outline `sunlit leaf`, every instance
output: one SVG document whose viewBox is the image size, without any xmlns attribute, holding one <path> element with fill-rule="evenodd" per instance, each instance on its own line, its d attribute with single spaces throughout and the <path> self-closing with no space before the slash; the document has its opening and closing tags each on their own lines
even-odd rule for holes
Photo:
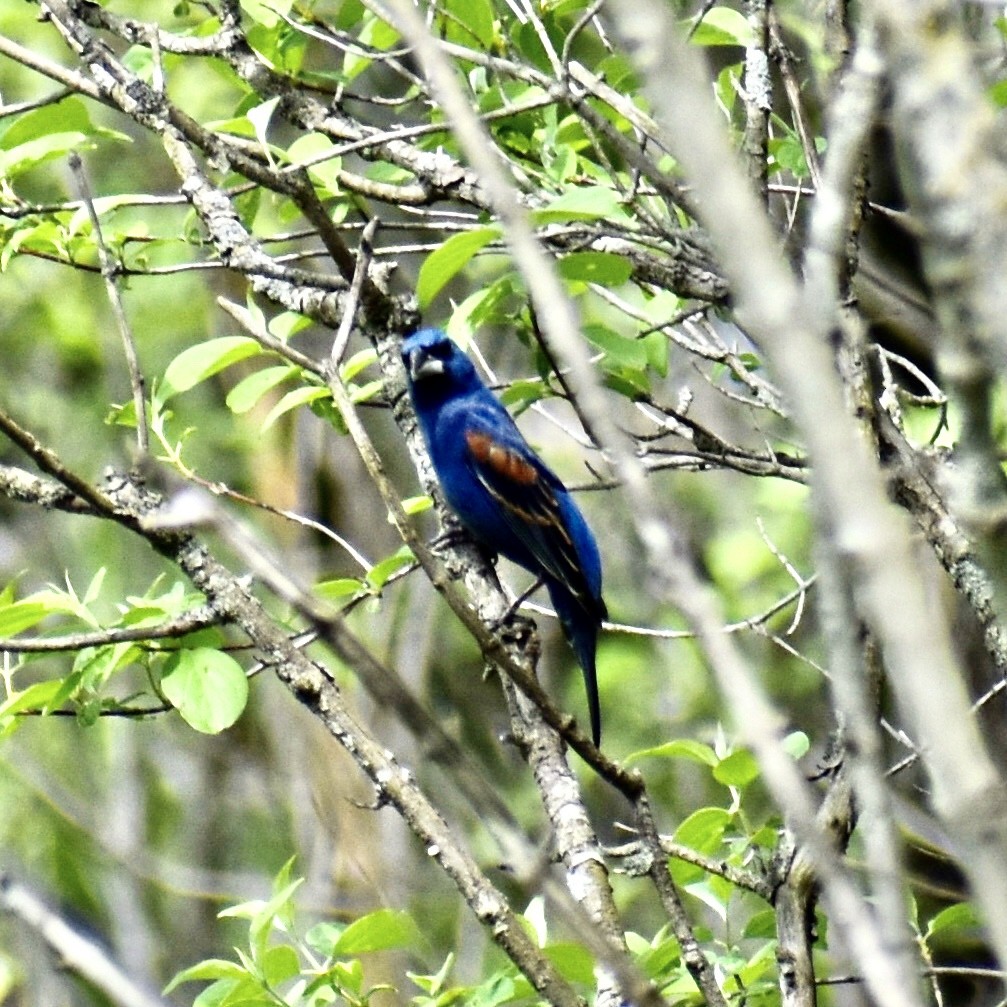
<svg viewBox="0 0 1007 1007">
<path fill-rule="evenodd" d="M 248 698 L 248 682 L 244 671 L 238 663 L 226 653 L 208 648 L 180 649 L 168 659 L 161 681 L 161 690 L 190 726 L 203 733 L 215 734 L 231 726 L 243 712 Z"/>
<path fill-rule="evenodd" d="M 626 257 L 607 252 L 588 251 L 568 254 L 559 260 L 558 265 L 559 272 L 565 279 L 582 281 L 588 283 L 596 283 L 606 286 L 618 286 L 624 283 L 630 278 L 633 269 L 632 262 Z"/>
<path fill-rule="evenodd" d="M 362 917 L 349 924 L 336 941 L 332 952 L 337 955 L 354 955 L 370 952 L 410 947 L 416 944 L 420 935 L 419 929 L 410 915 L 404 911 L 389 909 L 381 909 Z"/>
<path fill-rule="evenodd" d="M 754 38 L 752 29 L 744 15 L 732 8 L 717 5 L 707 10 L 701 22 L 692 34 L 692 44 L 703 46 L 735 45 L 745 47 L 753 44 Z"/>
<path fill-rule="evenodd" d="M 236 414 L 242 414 L 254 408 L 265 394 L 284 381 L 299 373 L 299 369 L 292 365 L 279 365 L 256 371 L 238 383 L 228 394 L 225 401 L 229 409 Z"/>
<path fill-rule="evenodd" d="M 495 227 L 488 227 L 453 235 L 425 259 L 418 274 L 416 289 L 416 294 L 421 308 L 428 306 L 446 284 L 458 274 L 478 252 L 488 244 L 500 237 L 500 230 Z"/>
<path fill-rule="evenodd" d="M 184 349 L 168 366 L 160 390 L 161 401 L 166 401 L 173 395 L 187 390 L 237 362 L 263 352 L 259 343 L 250 337 L 238 336 L 225 336 Z"/>
<path fill-rule="evenodd" d="M 758 778 L 760 772 L 758 762 L 750 751 L 743 749 L 738 749 L 721 760 L 713 769 L 713 776 L 719 782 L 728 786 L 742 787 L 747 785 Z"/>
</svg>

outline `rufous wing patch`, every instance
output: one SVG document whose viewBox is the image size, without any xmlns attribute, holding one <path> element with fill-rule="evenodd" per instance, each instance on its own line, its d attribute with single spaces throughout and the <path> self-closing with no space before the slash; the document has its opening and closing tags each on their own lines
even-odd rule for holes
<svg viewBox="0 0 1007 1007">
<path fill-rule="evenodd" d="M 490 435 L 475 431 L 467 431 L 465 435 L 467 444 L 473 456 L 479 463 L 487 465 L 504 478 L 523 485 L 531 485 L 538 481 L 539 475 L 537 470 L 517 453 L 498 444 Z"/>
</svg>

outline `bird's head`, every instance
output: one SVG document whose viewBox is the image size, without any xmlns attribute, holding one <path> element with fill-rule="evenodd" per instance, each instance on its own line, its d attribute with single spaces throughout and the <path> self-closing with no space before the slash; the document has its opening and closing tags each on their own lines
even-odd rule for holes
<svg viewBox="0 0 1007 1007">
<path fill-rule="evenodd" d="M 482 387 L 482 383 L 470 359 L 441 329 L 422 329 L 409 336 L 403 341 L 401 353 L 414 398 L 431 401 Z"/>
</svg>

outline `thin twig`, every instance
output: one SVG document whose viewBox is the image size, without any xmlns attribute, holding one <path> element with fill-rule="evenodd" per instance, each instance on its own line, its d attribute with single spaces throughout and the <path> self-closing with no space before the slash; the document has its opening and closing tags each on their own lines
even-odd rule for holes
<svg viewBox="0 0 1007 1007">
<path fill-rule="evenodd" d="M 116 281 L 118 269 L 106 244 L 86 173 L 80 155 L 74 152 L 68 158 L 69 165 L 76 179 L 82 202 L 87 210 L 91 223 L 107 294 L 111 305 L 121 339 L 129 377 L 135 414 L 137 445 L 140 456 L 145 457 L 149 451 L 149 440 L 147 422 L 145 384 L 140 367 L 134 338 L 122 302 Z"/>
</svg>

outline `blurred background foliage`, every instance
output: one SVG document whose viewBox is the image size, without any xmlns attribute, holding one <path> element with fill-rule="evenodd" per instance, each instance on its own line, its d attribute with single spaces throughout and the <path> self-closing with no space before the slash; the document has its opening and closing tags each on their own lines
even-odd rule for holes
<svg viewBox="0 0 1007 1007">
<path fill-rule="evenodd" d="M 369 808 L 369 792 L 350 760 L 269 674 L 253 677 L 248 707 L 234 726 L 216 735 L 197 734 L 173 711 L 138 719 L 95 715 L 100 705 L 153 696 L 146 662 L 141 657 L 117 670 L 94 696 L 75 695 L 61 716 L 17 717 L 0 740 L 0 869 L 35 888 L 85 931 L 97 935 L 124 969 L 154 990 L 199 959 L 228 958 L 247 941 L 247 918 L 216 916 L 225 905 L 269 898 L 275 877 L 293 856 L 299 927 L 317 920 L 345 922 L 382 907 L 408 910 L 421 925 L 423 939 L 405 941 L 409 969 L 433 976 L 454 951 L 453 983 L 481 983 L 503 964 L 426 853 L 391 810 Z M 217 266 L 157 139 L 112 109 L 73 97 L 0 120 L 0 235 L 3 324 L 0 403 L 86 480 L 135 461 L 135 433 L 118 411 L 131 393 L 89 221 L 72 207 L 19 217 L 17 207 L 63 207 L 79 197 L 66 154 L 79 150 L 96 197 L 140 193 L 165 198 L 103 212 L 105 239 L 130 273 L 118 282 L 149 389 L 155 389 L 181 352 L 212 339 L 242 334 L 215 299 L 246 300 L 245 280 Z M 813 568 L 807 491 L 798 479 L 755 477 L 669 450 L 669 468 L 654 474 L 732 622 L 760 619 L 738 637 L 795 731 L 811 742 L 803 764 L 812 772 L 832 727 L 813 606 L 794 600 L 762 619 Z M 270 390 L 246 413 L 227 408 L 226 396 L 263 364 L 248 358 L 170 397 L 164 430 L 191 473 L 275 508 L 293 510 L 331 527 L 374 565 L 401 545 L 351 444 L 325 417 L 299 407 L 265 423 L 291 383 Z M 680 619 L 652 598 L 619 488 L 592 488 L 577 497 L 600 541 L 610 617 L 631 630 L 603 634 L 599 662 L 606 751 L 620 759 L 682 738 L 708 745 L 720 759 L 733 748 L 721 701 L 688 638 L 659 639 L 638 630 L 680 630 Z M 594 347 L 620 422 L 640 428 L 636 392 L 670 405 L 689 401 L 689 418 L 729 442 L 799 454 L 784 419 L 753 406 L 744 385 L 723 366 L 690 354 L 662 332 L 645 344 L 637 314 L 659 325 L 695 302 L 628 282 L 612 256 L 560 269 Z M 355 630 L 471 751 L 533 836 L 541 826 L 535 790 L 516 754 L 502 743 L 507 717 L 495 680 L 485 680 L 478 649 L 416 571 L 357 605 L 349 618 Z M 566 431 L 575 424 L 530 336 L 533 324 L 519 280 L 497 245 L 474 258 L 425 305 L 426 319 L 471 340 L 510 390 L 525 433 L 569 484 L 590 485 L 599 460 Z M 97 625 L 111 625 L 140 598 L 172 595 L 180 575 L 138 539 L 107 523 L 1 501 L 0 578 L 18 599 L 52 587 L 84 597 Z M 733 787 L 717 781 L 708 761 L 685 749 L 637 756 L 664 828 L 712 854 L 744 860 L 774 842 L 776 820 L 754 771 Z M 395 34 L 355 1 L 271 4 L 242 0 L 249 42 L 273 66 L 314 87 L 380 97 L 392 77 L 381 61 L 339 54 L 284 20 L 344 33 L 384 51 L 395 46 Z M 491 122 L 496 141 L 526 173 L 541 205 L 620 166 L 618 152 L 588 136 L 579 120 L 546 103 Z M 223 62 L 163 55 L 170 97 L 194 119 L 255 143 L 262 100 Z M 758 1002 L 776 997 L 764 903 L 679 864 L 690 911 L 722 953 L 766 958 Z M 0 918 L 0 1004 L 103 1003 L 101 996 L 60 971 L 35 938 L 12 920 Z M 364 575 L 353 555 L 311 529 L 233 499 L 225 504 L 306 584 Z M 543 73 L 551 70 L 540 41 L 505 2 L 444 4 L 443 36 L 467 47 L 513 53 Z M 382 205 L 400 285 L 415 286 L 426 258 L 450 236 L 449 219 Z M 739 125 L 734 85 L 740 73 L 739 10 L 718 4 L 693 41 L 710 47 L 725 117 Z M 249 227 L 277 253 L 304 249 L 290 234 L 303 225 L 286 197 L 256 191 L 238 203 Z M 63 66 L 74 61 L 35 3 L 0 4 L 0 34 Z M 182 34 L 207 35 L 215 22 L 208 4 L 115 0 L 106 9 Z M 584 713 L 581 678 L 552 620 L 541 615 L 544 684 L 565 710 Z M 376 708 L 344 669 L 339 683 L 378 736 L 425 782 L 436 783 L 394 712 Z M 403 497 L 419 492 L 400 437 L 378 395 L 363 407 L 364 418 Z M 661 912 L 644 881 L 616 877 L 617 899 L 640 940 L 660 942 Z M 626 61 L 590 29 L 576 36 L 575 57 L 628 95 L 636 87 Z M 535 98 L 533 83 L 486 80 L 486 70 L 460 60 L 484 112 Z M 771 179 L 794 186 L 808 170 L 792 124 L 780 117 L 771 147 Z M 586 798 L 605 843 L 621 843 L 622 800 L 584 770 Z M 14 59 L 0 58 L 3 105 L 38 100 L 55 86 Z M 70 674 L 73 654 L 7 658 L 18 688 Z M 437 800 L 491 870 L 494 848 L 457 795 L 438 789 Z M 799 8 L 783 6 L 813 68 L 824 59 L 819 26 Z M 386 981 L 412 996 L 400 958 L 368 959 L 367 986 Z M 558 45 L 587 4 L 569 0 L 542 6 Z M 759 375 L 758 352 L 721 312 L 708 321 Z M 334 220 L 360 224 L 362 196 L 342 190 L 327 206 Z M 324 354 L 332 334 L 311 326 L 290 338 L 303 352 Z M 176 466 L 148 462 L 149 480 L 170 494 L 184 482 Z M 352 163 L 373 181 L 400 182 L 406 173 L 386 161 Z M 51 144 L 44 155 L 14 160 L 18 131 Z M 123 60 L 148 80 L 155 71 L 149 48 L 135 45 Z M 280 122 L 268 127 L 271 150 L 288 153 L 298 132 Z M 80 618 L 54 615 L 32 629 L 38 634 L 80 630 Z M 417 138 L 417 149 L 459 151 L 445 131 Z M 534 896 L 497 870 L 493 877 L 524 909 Z M 642 197 L 619 213 L 664 215 L 662 201 Z M 399 109 L 371 104 L 372 121 L 398 122 Z M 503 564 L 505 579 L 520 591 L 526 575 Z M 183 1004 L 194 987 L 179 986 L 168 997 Z M 557 425 L 527 407 L 542 400 Z M 2 460 L 21 465 L 17 451 L 4 444 Z M 220 170 L 224 188 L 243 181 Z M 317 185 L 336 184 L 320 167 Z M 267 321 L 280 312 L 259 302 Z"/>
</svg>

